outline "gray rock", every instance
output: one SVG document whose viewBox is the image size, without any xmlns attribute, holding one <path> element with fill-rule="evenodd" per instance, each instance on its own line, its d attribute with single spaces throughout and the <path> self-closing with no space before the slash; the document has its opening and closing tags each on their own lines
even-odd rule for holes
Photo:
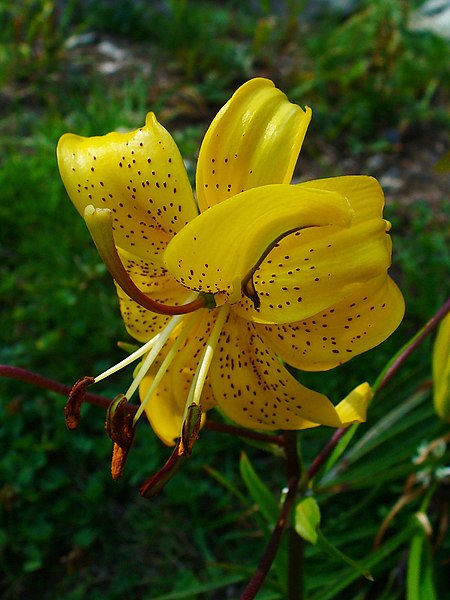
<svg viewBox="0 0 450 600">
<path fill-rule="evenodd" d="M 429 31 L 445 39 L 450 40 L 450 4 L 449 0 L 429 0 L 413 13 L 409 26 L 410 29 L 416 31 Z"/>
</svg>

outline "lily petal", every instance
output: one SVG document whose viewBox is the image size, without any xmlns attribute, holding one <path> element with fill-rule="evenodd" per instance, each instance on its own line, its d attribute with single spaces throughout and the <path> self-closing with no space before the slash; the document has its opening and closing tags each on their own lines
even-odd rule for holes
<svg viewBox="0 0 450 600">
<path fill-rule="evenodd" d="M 285 95 L 268 79 L 255 78 L 242 85 L 219 112 L 207 131 L 200 150 L 198 162 L 196 186 L 199 207 L 203 211 L 229 197 L 248 189 L 268 184 L 290 182 L 311 116 L 311 109 L 303 110 L 298 106 L 289 102 Z"/>
<path fill-rule="evenodd" d="M 344 427 L 354 423 L 365 422 L 368 403 L 373 399 L 373 393 L 370 386 L 366 381 L 355 388 L 335 407 L 343 424 Z"/>
<path fill-rule="evenodd" d="M 302 321 L 284 325 L 268 325 L 254 324 L 260 335 L 285 362 L 299 369 L 309 371 L 323 371 L 331 369 L 376 346 L 385 340 L 399 326 L 404 314 L 404 302 L 402 294 L 391 278 L 385 274 L 359 287 L 357 291 L 344 300 Z"/>
<path fill-rule="evenodd" d="M 179 406 L 167 383 L 167 379 L 165 377 L 163 382 L 159 385 L 145 411 L 148 419 L 153 430 L 156 434 L 166 445 L 170 446 L 174 445 L 176 438 L 180 436 L 184 412 L 184 406 Z M 145 397 L 154 379 L 154 368 L 152 372 L 147 375 L 142 382 L 139 389 L 139 394 L 142 401 Z"/>
<path fill-rule="evenodd" d="M 384 205 L 384 193 L 378 181 L 373 177 L 362 175 L 355 175 L 353 176 L 342 176 L 308 181 L 297 185 L 304 186 L 308 188 L 314 188 L 338 192 L 347 198 L 355 212 L 353 220 L 354 225 L 364 221 L 381 218 Z"/>
<path fill-rule="evenodd" d="M 284 184 L 273 184 L 249 190 L 228 199 L 202 213 L 187 225 L 171 240 L 164 254 L 164 261 L 167 269 L 181 284 L 195 290 L 211 293 L 225 292 L 232 301 L 237 302 L 241 296 L 241 284 L 250 270 L 260 262 L 261 256 L 286 232 L 307 227 L 318 229 L 322 226 L 333 224 L 341 228 L 349 227 L 353 213 L 346 199 L 337 193 Z"/>
<path fill-rule="evenodd" d="M 450 422 L 450 312 L 442 321 L 439 327 L 433 348 L 432 359 L 433 385 L 433 399 L 436 412 L 440 418 Z"/>
<path fill-rule="evenodd" d="M 254 275 L 254 286 L 261 300 L 261 304 L 258 310 L 254 310 L 248 301 L 242 301 L 240 307 L 236 309 L 240 314 L 257 322 L 276 323 L 287 323 L 307 318 L 350 296 L 364 283 L 386 272 L 391 263 L 391 243 L 386 231 L 386 222 L 381 218 L 361 222 L 348 228 L 329 227 L 311 228 L 296 232 L 285 238 L 271 252 Z"/>
<path fill-rule="evenodd" d="M 226 415 L 244 427 L 272 430 L 279 429 L 297 429 L 310 426 L 310 422 L 336 427 L 340 427 L 343 423 L 336 409 L 324 395 L 308 389 L 295 380 L 293 376 L 285 369 L 275 354 L 259 337 L 252 323 L 244 320 L 230 313 L 218 344 L 210 370 L 212 388 L 218 405 Z"/>
<path fill-rule="evenodd" d="M 153 262 L 172 236 L 198 213 L 182 158 L 172 137 L 158 122 L 152 113 L 148 113 L 145 126 L 128 133 L 111 133 L 101 136 L 87 138 L 72 134 L 64 134 L 58 143 L 57 156 L 62 180 L 72 201 L 83 217 L 86 205 L 92 205 L 97 208 L 110 208 L 114 214 L 114 234 L 117 246 Z"/>
<path fill-rule="evenodd" d="M 335 407 L 341 421 L 340 427 L 346 427 L 352 424 L 364 422 L 366 421 L 367 409 L 369 403 L 373 397 L 373 393 L 370 386 L 366 381 L 355 388 Z M 321 424 L 310 421 L 305 421 L 302 428 L 303 429 L 316 427 Z"/>
</svg>

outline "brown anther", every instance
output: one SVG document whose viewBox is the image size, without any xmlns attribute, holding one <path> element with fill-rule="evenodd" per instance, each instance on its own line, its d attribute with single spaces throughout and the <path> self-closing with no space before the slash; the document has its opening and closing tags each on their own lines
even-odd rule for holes
<svg viewBox="0 0 450 600">
<path fill-rule="evenodd" d="M 81 407 L 85 398 L 86 390 L 87 387 L 95 382 L 94 378 L 86 376 L 77 381 L 72 388 L 69 394 L 67 403 L 64 410 L 66 426 L 70 430 L 76 429 L 79 426 Z"/>
<path fill-rule="evenodd" d="M 113 450 L 111 462 L 111 473 L 112 479 L 116 480 L 120 478 L 123 472 L 125 465 L 128 452 L 119 446 L 118 444 L 114 443 L 113 446 Z"/>
<path fill-rule="evenodd" d="M 183 423 L 179 448 L 180 456 L 190 456 L 193 447 L 199 436 L 198 435 L 201 425 L 202 410 L 201 406 L 193 403 L 188 407 L 185 419 Z"/>
<path fill-rule="evenodd" d="M 130 408 L 126 397 L 120 393 L 111 403 L 107 410 L 105 427 L 109 436 L 114 443 L 111 467 L 112 479 L 118 479 L 122 474 L 126 460 L 134 438 L 135 432 L 135 426 L 133 422 L 134 413 Z"/>
</svg>

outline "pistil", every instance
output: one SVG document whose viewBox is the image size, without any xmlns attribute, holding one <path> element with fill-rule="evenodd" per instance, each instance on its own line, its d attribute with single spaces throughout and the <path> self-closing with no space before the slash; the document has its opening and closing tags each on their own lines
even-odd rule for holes
<svg viewBox="0 0 450 600">
<path fill-rule="evenodd" d="M 297 227 L 284 232 L 276 237 L 264 250 L 257 261 L 244 277 L 241 284 L 242 293 L 252 301 L 256 311 L 260 306 L 260 300 L 254 284 L 253 278 L 255 273 L 269 254 L 277 245 L 282 239 L 302 229 L 306 229 L 308 227 Z"/>
<path fill-rule="evenodd" d="M 180 315 L 190 313 L 202 308 L 215 308 L 214 298 L 212 294 L 198 294 L 196 298 L 186 304 L 177 306 L 170 306 L 162 304 L 152 299 L 138 288 L 125 269 L 119 256 L 114 240 L 112 224 L 112 213 L 110 209 L 96 208 L 90 205 L 85 208 L 84 219 L 102 260 L 113 277 L 122 290 L 132 299 L 141 306 L 157 314 L 172 315 Z"/>
</svg>

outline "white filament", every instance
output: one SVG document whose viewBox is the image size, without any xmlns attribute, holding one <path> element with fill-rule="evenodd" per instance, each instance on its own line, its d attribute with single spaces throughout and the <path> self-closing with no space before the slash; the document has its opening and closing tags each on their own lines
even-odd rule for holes
<svg viewBox="0 0 450 600">
<path fill-rule="evenodd" d="M 190 323 L 189 321 L 184 324 L 182 331 L 175 341 L 165 357 L 152 382 L 134 417 L 134 422 L 135 424 L 142 414 L 171 364 L 180 348 L 185 341 L 193 326 L 198 321 L 198 315 L 190 315 Z"/>
</svg>

